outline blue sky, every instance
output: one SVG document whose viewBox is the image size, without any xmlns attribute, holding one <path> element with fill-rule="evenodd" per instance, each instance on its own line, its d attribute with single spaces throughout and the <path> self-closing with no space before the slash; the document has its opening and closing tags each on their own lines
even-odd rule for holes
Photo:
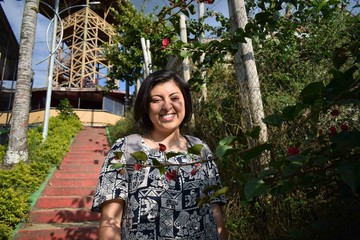
<svg viewBox="0 0 360 240">
<path fill-rule="evenodd" d="M 47 49 L 46 42 L 46 30 L 49 24 L 49 20 L 41 15 L 38 16 L 37 30 L 35 38 L 35 43 L 33 61 L 33 69 L 35 73 L 34 88 L 38 88 L 45 87 L 47 78 L 48 66 L 48 60 L 44 61 L 47 57 L 49 53 Z M 25 0 L 5 0 L 0 3 L 3 8 L 12 28 L 15 35 L 19 42 L 20 31 L 24 5 Z M 226 16 L 228 16 L 228 7 L 227 0 L 215 0 L 215 3 L 211 5 L 205 5 L 205 8 L 211 10 L 220 12 Z M 168 0 L 146 0 L 146 12 L 151 12 L 155 6 L 159 6 L 158 12 L 163 5 L 168 5 Z M 144 1 L 142 0 L 132 0 L 132 2 L 139 10 Z M 124 90 L 122 85 L 121 90 Z"/>
</svg>

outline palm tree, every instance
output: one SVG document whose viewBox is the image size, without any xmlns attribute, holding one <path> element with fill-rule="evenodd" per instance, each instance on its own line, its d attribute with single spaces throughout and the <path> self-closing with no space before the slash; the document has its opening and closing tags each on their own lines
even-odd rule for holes
<svg viewBox="0 0 360 240">
<path fill-rule="evenodd" d="M 35 38 L 37 18 L 40 0 L 26 0 L 25 3 L 20 38 L 19 61 L 17 75 L 17 81 L 14 102 L 12 112 L 12 121 L 9 138 L 8 146 L 4 160 L 4 164 L 10 166 L 21 161 L 28 161 L 28 147 L 27 143 L 28 129 L 28 123 L 30 107 L 32 68 L 32 57 Z"/>
</svg>

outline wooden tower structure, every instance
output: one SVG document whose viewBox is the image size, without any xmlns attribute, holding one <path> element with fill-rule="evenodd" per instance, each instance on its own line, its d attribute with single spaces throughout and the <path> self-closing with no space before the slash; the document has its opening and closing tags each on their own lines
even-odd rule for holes
<svg viewBox="0 0 360 240">
<path fill-rule="evenodd" d="M 104 58 L 103 49 L 104 44 L 111 44 L 112 37 L 115 33 L 111 24 L 114 22 L 109 10 L 110 7 L 116 7 L 116 0 L 105 0 L 93 2 L 89 0 L 60 0 L 59 13 L 62 23 L 58 25 L 57 40 L 60 40 L 59 47 L 56 53 L 56 60 L 54 66 L 53 84 L 54 90 L 57 88 L 75 88 L 79 89 L 88 88 L 93 88 L 99 85 L 99 82 L 105 82 L 108 73 L 110 69 L 110 63 Z M 40 13 L 52 20 L 54 12 L 46 5 L 40 3 Z M 53 7 L 54 0 L 44 1 Z"/>
</svg>

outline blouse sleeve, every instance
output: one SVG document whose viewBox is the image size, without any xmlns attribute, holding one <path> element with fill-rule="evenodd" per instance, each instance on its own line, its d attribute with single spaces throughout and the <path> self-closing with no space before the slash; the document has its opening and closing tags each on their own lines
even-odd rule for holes
<svg viewBox="0 0 360 240">
<path fill-rule="evenodd" d="M 114 199 L 122 199 L 127 201 L 128 191 L 128 176 L 127 172 L 122 169 L 115 169 L 110 166 L 115 163 L 114 152 L 124 152 L 124 138 L 119 138 L 115 143 L 110 150 L 106 157 L 101 170 L 91 210 L 99 213 L 102 204 L 106 201 Z M 120 163 L 125 163 L 125 158 L 123 155 L 120 160 L 119 159 Z"/>
<path fill-rule="evenodd" d="M 213 155 L 210 149 L 207 144 L 203 143 L 204 147 L 206 150 L 205 154 L 204 154 L 206 159 L 208 160 L 207 164 L 208 164 L 209 183 L 208 186 L 215 186 L 214 190 L 209 191 L 208 194 L 210 197 L 215 194 L 216 190 L 221 188 L 222 187 L 222 183 L 220 178 L 218 169 L 216 164 L 214 160 L 213 159 Z M 227 202 L 226 196 L 222 194 L 216 197 L 211 200 L 211 203 L 218 203 L 222 205 L 226 204 Z"/>
</svg>

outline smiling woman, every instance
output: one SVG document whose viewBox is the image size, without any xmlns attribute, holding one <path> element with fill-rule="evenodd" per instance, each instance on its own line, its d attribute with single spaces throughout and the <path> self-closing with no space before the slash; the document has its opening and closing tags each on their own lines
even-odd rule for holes
<svg viewBox="0 0 360 240">
<path fill-rule="evenodd" d="M 215 195 L 215 189 L 219 188 L 221 184 L 216 164 L 213 160 L 211 152 L 207 144 L 195 137 L 181 134 L 181 127 L 191 119 L 192 111 L 191 93 L 188 84 L 174 72 L 164 70 L 151 73 L 144 81 L 138 93 L 134 108 L 135 119 L 145 131 L 144 135 L 131 135 L 117 140 L 108 154 L 103 165 L 93 203 L 92 210 L 101 212 L 99 239 L 227 239 L 221 205 L 226 203 L 224 195 Z M 209 199 L 202 204 L 198 204 L 199 199 Z"/>
</svg>

